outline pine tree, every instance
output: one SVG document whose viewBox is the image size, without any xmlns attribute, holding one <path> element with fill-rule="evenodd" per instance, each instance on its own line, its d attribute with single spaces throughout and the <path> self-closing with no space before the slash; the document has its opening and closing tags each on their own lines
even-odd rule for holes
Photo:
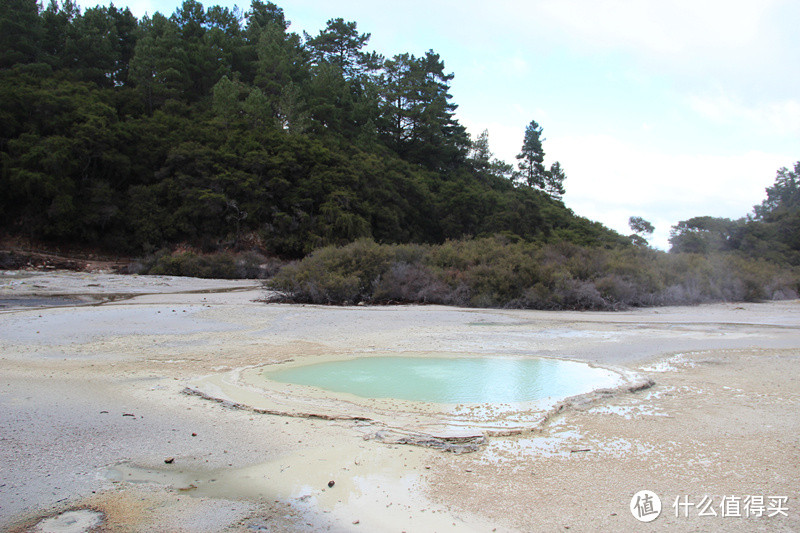
<svg viewBox="0 0 800 533">
<path fill-rule="evenodd" d="M 476 168 L 482 170 L 489 168 L 493 155 L 490 150 L 489 141 L 489 132 L 485 129 L 471 145 L 470 156 Z"/>
<path fill-rule="evenodd" d="M 545 156 L 542 146 L 542 129 L 535 120 L 532 120 L 527 127 L 525 132 L 523 144 L 520 152 L 516 157 L 519 161 L 518 165 L 521 177 L 528 186 L 541 189 L 545 189 L 546 185 L 546 171 L 543 162 Z"/>
<path fill-rule="evenodd" d="M 349 79 L 356 77 L 368 68 L 367 60 L 370 56 L 361 51 L 371 37 L 370 33 L 358 34 L 356 22 L 346 22 L 341 18 L 328 20 L 326 29 L 321 31 L 318 36 L 312 37 L 306 33 L 306 45 L 310 48 L 312 56 L 316 64 L 327 63 L 340 68 L 345 77 Z"/>
<path fill-rule="evenodd" d="M 565 192 L 565 189 L 563 183 L 566 178 L 566 175 L 558 161 L 555 161 L 546 173 L 545 180 L 545 191 L 552 199 L 561 200 Z"/>
</svg>

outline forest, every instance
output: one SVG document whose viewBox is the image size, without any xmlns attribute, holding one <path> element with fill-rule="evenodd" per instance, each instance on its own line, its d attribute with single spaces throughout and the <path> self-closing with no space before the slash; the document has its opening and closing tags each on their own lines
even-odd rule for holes
<svg viewBox="0 0 800 533">
<path fill-rule="evenodd" d="M 754 301 L 798 298 L 800 284 L 800 161 L 792 169 L 779 168 L 774 184 L 766 190 L 767 198 L 753 209 L 753 213 L 738 220 L 702 216 L 682 221 L 672 228 L 670 253 L 648 247 L 645 236 L 655 231 L 652 225 L 641 217 L 630 217 L 632 246 L 585 246 L 564 241 L 549 243 L 528 242 L 503 236 L 449 241 L 440 245 L 387 245 L 364 239 L 345 246 L 330 246 L 317 250 L 299 262 L 282 267 L 268 285 L 279 292 L 281 300 L 325 304 L 388 303 L 408 302 L 466 306 L 548 309 L 614 310 L 641 306 L 682 305 L 724 301 Z M 188 257 L 170 259 L 187 264 Z"/>
<path fill-rule="evenodd" d="M 186 0 L 170 17 L 159 13 L 137 20 L 128 9 L 100 6 L 81 12 L 71 0 L 41 8 L 34 0 L 2 0 L 0 19 L 0 226 L 7 233 L 45 244 L 93 246 L 104 251 L 136 255 L 184 245 L 204 252 L 253 248 L 285 258 L 299 258 L 320 247 L 370 238 L 382 243 L 442 243 L 448 239 L 505 234 L 531 241 L 613 246 L 629 244 L 627 238 L 569 211 L 562 202 L 564 172 L 557 163 L 544 169 L 540 127 L 534 120 L 520 139 L 523 146 L 518 169 L 491 156 L 486 132 L 473 140 L 458 122 L 448 86 L 453 77 L 435 51 L 386 57 L 366 49 L 371 35 L 359 32 L 356 23 L 333 18 L 316 36 L 293 34 L 281 7 L 255 0 L 246 12 Z"/>
<path fill-rule="evenodd" d="M 0 0 L 0 235 L 52 250 L 84 249 L 135 258 L 131 272 L 222 277 L 267 277 L 284 300 L 331 304 L 409 302 L 558 309 L 614 309 L 631 306 L 797 297 L 800 282 L 800 164 L 780 170 L 764 201 L 738 221 L 699 215 L 672 227 L 670 253 L 649 248 L 646 237 L 654 228 L 642 217 L 631 217 L 632 236 L 625 236 L 571 212 L 562 201 L 568 169 L 544 165 L 543 128 L 534 119 L 520 135 L 520 152 L 514 166 L 491 155 L 487 131 L 473 138 L 458 121 L 444 59 L 432 50 L 386 56 L 369 49 L 370 33 L 362 33 L 355 22 L 332 18 L 316 35 L 294 33 L 280 6 L 256 0 L 244 11 L 186 1 L 170 16 L 157 13 L 139 19 L 112 4 L 81 10 L 70 0 L 41 6 L 34 0 Z"/>
</svg>

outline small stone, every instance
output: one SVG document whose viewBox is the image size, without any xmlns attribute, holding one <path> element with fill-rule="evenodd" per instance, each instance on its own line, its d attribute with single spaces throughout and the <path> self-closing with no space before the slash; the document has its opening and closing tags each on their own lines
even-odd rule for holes
<svg viewBox="0 0 800 533">
<path fill-rule="evenodd" d="M 193 432 L 191 435 L 192 437 L 196 437 L 197 435 L 198 434 Z"/>
<path fill-rule="evenodd" d="M 327 484 L 329 488 L 331 488 L 335 485 L 335 481 L 334 480 L 330 480 Z"/>
<path fill-rule="evenodd" d="M 358 520 L 353 521 L 352 524 L 356 525 L 360 523 L 360 520 L 356 519 Z"/>
<path fill-rule="evenodd" d="M 167 464 L 172 464 L 174 461 L 175 460 L 174 457 L 169 457 L 164 460 L 164 462 Z"/>
</svg>

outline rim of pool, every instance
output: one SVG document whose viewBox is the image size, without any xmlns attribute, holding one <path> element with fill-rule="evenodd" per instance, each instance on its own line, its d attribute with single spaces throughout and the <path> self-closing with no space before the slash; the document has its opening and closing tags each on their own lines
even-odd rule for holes
<svg viewBox="0 0 800 533">
<path fill-rule="evenodd" d="M 513 434 L 534 429 L 542 424 L 554 412 L 577 403 L 584 403 L 619 392 L 639 390 L 654 384 L 649 378 L 630 370 L 561 357 L 511 354 L 471 354 L 447 352 L 370 352 L 301 357 L 209 375 L 190 383 L 185 392 L 258 412 L 300 417 L 353 420 L 376 423 L 396 430 L 448 438 L 456 436 Z M 375 372 L 390 372 L 388 381 L 371 383 Z M 405 395 L 402 384 L 414 380 L 414 391 Z M 560 388 L 547 381 L 552 378 L 567 380 Z"/>
</svg>

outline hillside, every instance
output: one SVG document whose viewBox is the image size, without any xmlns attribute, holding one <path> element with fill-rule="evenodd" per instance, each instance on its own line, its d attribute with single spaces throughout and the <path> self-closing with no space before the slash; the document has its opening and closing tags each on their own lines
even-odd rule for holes
<svg viewBox="0 0 800 533">
<path fill-rule="evenodd" d="M 500 234 L 530 242 L 566 242 L 594 246 L 628 246 L 629 239 L 569 211 L 559 199 L 563 169 L 543 169 L 541 142 L 517 170 L 490 155 L 485 134 L 473 140 L 457 120 L 444 61 L 434 51 L 385 57 L 367 49 L 370 35 L 359 32 L 356 23 L 334 18 L 315 36 L 293 34 L 280 6 L 255 0 L 245 13 L 188 0 L 170 17 L 159 13 L 137 20 L 127 8 L 97 7 L 81 12 L 69 1 L 42 9 L 32 0 L 2 0 L 0 19 L 0 230 L 44 244 L 93 246 L 106 252 L 139 255 L 182 244 L 205 251 L 252 248 L 285 257 L 302 257 L 314 249 L 369 238 L 382 243 L 441 243 L 449 239 Z M 559 178 L 556 188 L 548 187 L 547 175 Z"/>
</svg>

